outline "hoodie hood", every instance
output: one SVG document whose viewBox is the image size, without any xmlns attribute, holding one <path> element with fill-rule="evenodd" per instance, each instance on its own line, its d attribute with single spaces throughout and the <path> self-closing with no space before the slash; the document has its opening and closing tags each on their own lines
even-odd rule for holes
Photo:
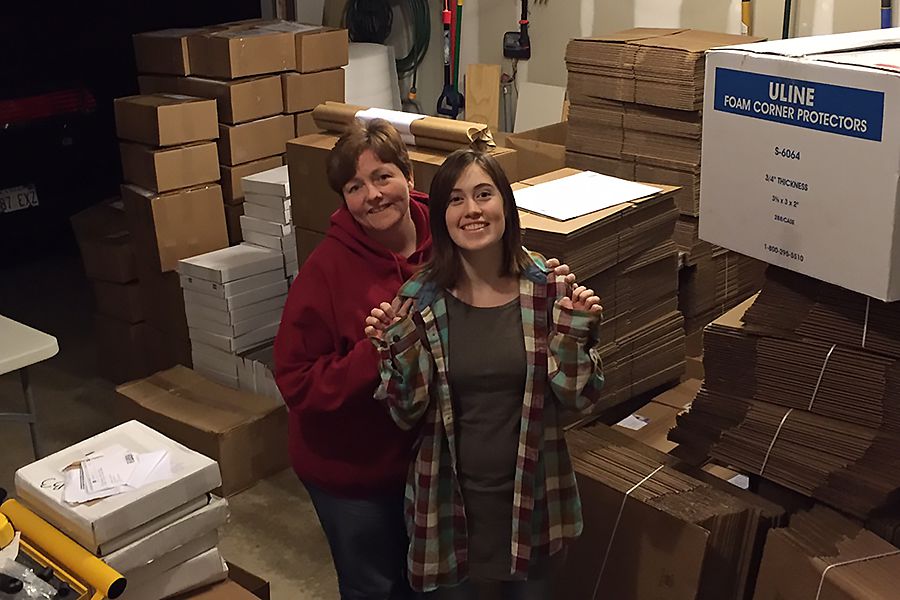
<svg viewBox="0 0 900 600">
<path fill-rule="evenodd" d="M 410 193 L 409 209 L 416 229 L 416 250 L 408 257 L 401 256 L 389 250 L 370 237 L 353 217 L 344 204 L 331 216 L 331 226 L 325 235 L 339 242 L 353 252 L 371 261 L 373 270 L 379 270 L 392 266 L 400 271 L 402 281 L 408 278 L 430 257 L 431 237 L 427 204 L 428 195 L 414 191 Z"/>
</svg>

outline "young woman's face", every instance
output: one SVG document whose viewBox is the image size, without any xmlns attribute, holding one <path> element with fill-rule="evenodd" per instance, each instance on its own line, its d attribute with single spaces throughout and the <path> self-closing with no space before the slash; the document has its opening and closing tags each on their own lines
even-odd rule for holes
<svg viewBox="0 0 900 600">
<path fill-rule="evenodd" d="M 372 150 L 365 150 L 358 159 L 356 175 L 343 186 L 343 196 L 350 212 L 356 221 L 367 231 L 375 231 L 379 232 L 389 230 L 395 226 L 405 217 L 409 210 L 410 192 L 413 188 L 413 179 L 407 180 L 398 166 L 392 163 L 383 163 Z"/>
<path fill-rule="evenodd" d="M 452 241 L 463 251 L 474 252 L 500 244 L 505 230 L 505 219 L 503 198 L 491 178 L 480 166 L 473 164 L 468 167 L 458 179 L 451 193 L 445 216 L 448 231 Z"/>
</svg>

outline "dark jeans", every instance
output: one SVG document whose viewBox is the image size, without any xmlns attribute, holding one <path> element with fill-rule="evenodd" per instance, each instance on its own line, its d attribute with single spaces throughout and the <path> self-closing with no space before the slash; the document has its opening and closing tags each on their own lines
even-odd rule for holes
<svg viewBox="0 0 900 600">
<path fill-rule="evenodd" d="M 328 541 L 338 578 L 341 600 L 408 600 L 414 597 L 409 588 L 406 576 L 406 558 L 409 544 L 404 522 L 402 492 L 392 496 L 363 499 L 348 499 L 334 496 L 304 481 Z"/>
</svg>

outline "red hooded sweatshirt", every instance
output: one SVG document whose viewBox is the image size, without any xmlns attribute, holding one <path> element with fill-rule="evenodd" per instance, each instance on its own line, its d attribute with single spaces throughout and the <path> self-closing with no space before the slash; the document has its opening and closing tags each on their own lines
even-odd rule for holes
<svg viewBox="0 0 900 600">
<path fill-rule="evenodd" d="M 411 193 L 410 209 L 417 231 L 417 249 L 408 259 L 389 251 L 366 235 L 345 206 L 335 212 L 325 238 L 307 259 L 291 287 L 274 347 L 276 381 L 289 409 L 289 442 L 293 468 L 301 479 L 340 497 L 359 498 L 402 490 L 413 455 L 412 448 L 418 433 L 401 431 L 391 419 L 386 408 L 373 398 L 379 379 L 377 350 L 364 335 L 365 320 L 374 306 L 393 299 L 402 284 L 431 256 L 431 240 L 425 194 Z"/>
</svg>

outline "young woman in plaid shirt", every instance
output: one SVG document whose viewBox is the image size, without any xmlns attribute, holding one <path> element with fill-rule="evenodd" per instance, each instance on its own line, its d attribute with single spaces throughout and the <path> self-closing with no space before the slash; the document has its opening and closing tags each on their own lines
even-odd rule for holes
<svg viewBox="0 0 900 600">
<path fill-rule="evenodd" d="M 512 190 L 504 172 L 490 155 L 470 149 L 452 153 L 432 182 L 430 200 L 433 255 L 428 265 L 401 288 L 397 298 L 372 310 L 365 330 L 381 354 L 381 384 L 375 396 L 385 401 L 394 420 L 405 429 L 419 428 L 419 446 L 407 480 L 406 513 L 410 544 L 407 562 L 411 586 L 436 598 L 475 599 L 484 587 L 500 587 L 504 599 L 550 598 L 549 576 L 566 543 L 580 534 L 582 526 L 579 496 L 558 416 L 559 407 L 585 409 L 597 400 L 603 379 L 594 341 L 601 310 L 597 296 L 582 286 L 573 288 L 553 274 L 542 257 L 522 249 L 520 226 Z"/>
</svg>

